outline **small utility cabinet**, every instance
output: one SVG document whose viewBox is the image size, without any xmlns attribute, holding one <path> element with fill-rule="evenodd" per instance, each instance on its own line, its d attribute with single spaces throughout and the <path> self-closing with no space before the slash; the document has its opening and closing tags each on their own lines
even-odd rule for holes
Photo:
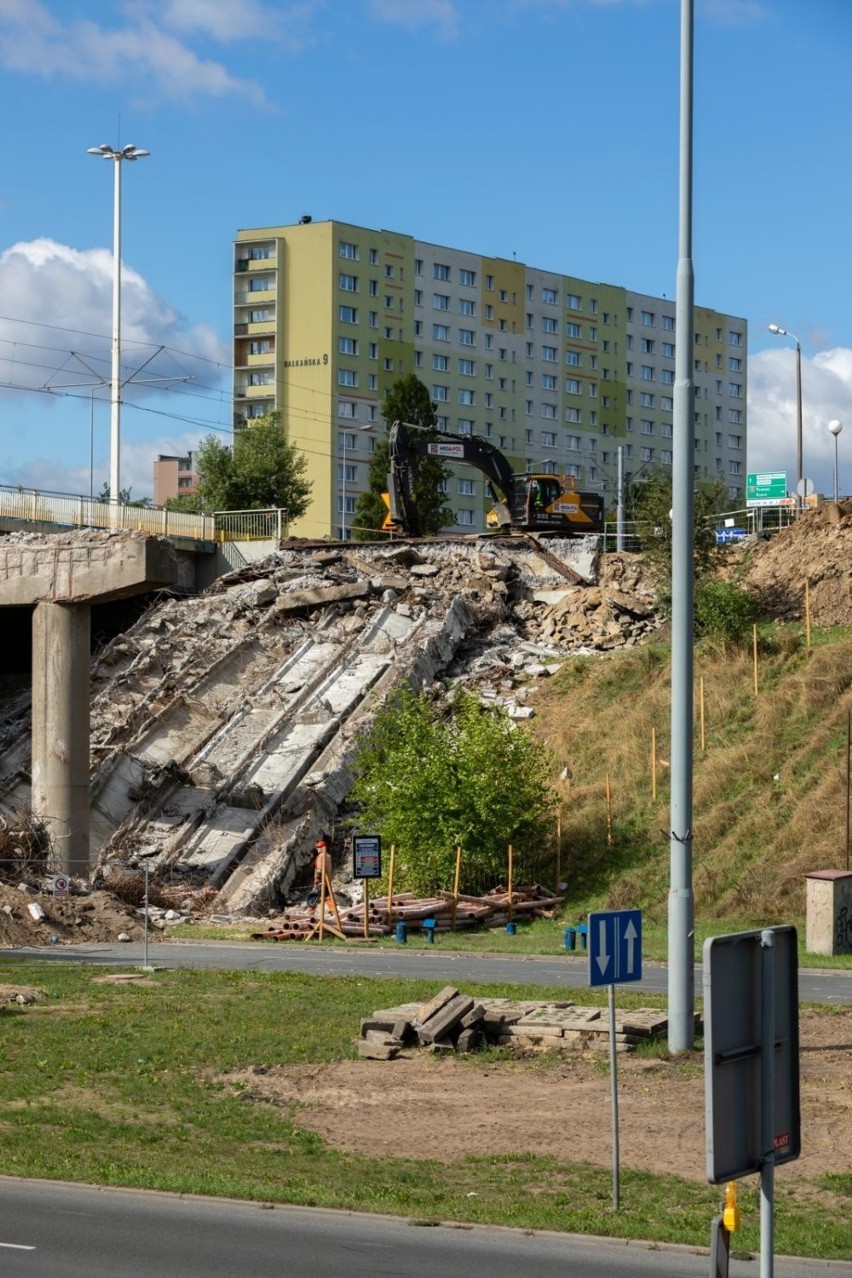
<svg viewBox="0 0 852 1278">
<path fill-rule="evenodd" d="M 807 891 L 806 900 L 806 952 L 828 956 L 852 954 L 852 870 L 821 870 L 806 874 Z"/>
</svg>

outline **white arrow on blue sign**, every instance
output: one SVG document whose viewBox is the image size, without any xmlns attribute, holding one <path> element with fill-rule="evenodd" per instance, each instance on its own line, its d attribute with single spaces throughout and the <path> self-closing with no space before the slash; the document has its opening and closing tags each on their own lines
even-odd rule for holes
<svg viewBox="0 0 852 1278">
<path fill-rule="evenodd" d="M 589 986 L 611 985 L 641 980 L 642 974 L 642 911 L 632 910 L 590 913 L 588 921 L 589 976 Z"/>
</svg>

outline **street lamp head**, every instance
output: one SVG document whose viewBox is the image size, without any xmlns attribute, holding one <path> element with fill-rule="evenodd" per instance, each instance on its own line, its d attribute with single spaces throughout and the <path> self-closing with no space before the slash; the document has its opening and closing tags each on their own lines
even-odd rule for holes
<svg viewBox="0 0 852 1278">
<path fill-rule="evenodd" d="M 843 428 L 839 419 L 833 419 L 829 424 L 828 429 L 836 438 L 841 432 Z"/>
<path fill-rule="evenodd" d="M 769 331 L 775 335 L 786 335 L 786 330 L 785 330 L 776 324 L 773 323 L 768 326 Z"/>
<path fill-rule="evenodd" d="M 150 155 L 149 151 L 137 147 L 133 144 L 128 144 L 119 150 L 115 149 L 105 142 L 98 147 L 87 148 L 87 153 L 103 158 L 118 161 L 126 159 L 134 160 Z"/>
</svg>

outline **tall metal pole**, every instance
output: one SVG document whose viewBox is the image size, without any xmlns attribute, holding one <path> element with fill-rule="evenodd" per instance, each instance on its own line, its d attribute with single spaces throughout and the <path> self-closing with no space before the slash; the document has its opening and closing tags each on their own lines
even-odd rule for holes
<svg viewBox="0 0 852 1278">
<path fill-rule="evenodd" d="M 670 845 L 670 886 L 668 908 L 668 1045 L 671 1052 L 690 1050 L 694 1042 L 694 938 L 692 874 L 693 623 L 694 461 L 693 342 L 694 276 L 692 258 L 692 149 L 694 0 L 681 0 L 680 98 L 679 252 L 676 293 L 676 348 L 673 429 L 672 584 L 671 762 Z"/>
<path fill-rule="evenodd" d="M 797 493 L 799 497 L 799 505 L 804 506 L 805 496 L 803 488 L 803 432 L 801 346 L 797 339 L 796 344 L 796 376 L 797 398 Z"/>
<path fill-rule="evenodd" d="M 341 520 L 342 540 L 346 541 L 346 447 L 347 433 L 345 429 L 342 433 L 342 509 Z"/>
<path fill-rule="evenodd" d="M 760 1124 L 761 1140 L 760 1191 L 760 1278 L 774 1278 L 774 1189 L 775 1155 L 774 1147 L 775 1089 L 775 937 L 771 928 L 761 931 L 761 1053 L 760 1057 L 761 1101 Z"/>
<path fill-rule="evenodd" d="M 121 307 L 121 189 L 122 153 L 118 152 L 113 155 L 114 167 L 113 289 L 112 324 L 111 401 L 110 472 L 110 504 L 116 509 L 120 500 L 120 343 Z M 117 515 L 117 508 L 112 514 Z"/>
</svg>

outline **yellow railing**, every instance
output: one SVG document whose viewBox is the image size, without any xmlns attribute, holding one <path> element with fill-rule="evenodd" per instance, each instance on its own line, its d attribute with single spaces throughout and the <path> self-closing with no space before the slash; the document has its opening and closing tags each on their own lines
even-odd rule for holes
<svg viewBox="0 0 852 1278">
<path fill-rule="evenodd" d="M 174 511 L 165 508 L 137 506 L 120 503 L 116 505 L 86 497 L 0 486 L 0 518 L 24 524 L 52 524 L 65 527 L 144 532 L 167 537 L 212 541 L 217 538 L 214 516 Z"/>
</svg>

